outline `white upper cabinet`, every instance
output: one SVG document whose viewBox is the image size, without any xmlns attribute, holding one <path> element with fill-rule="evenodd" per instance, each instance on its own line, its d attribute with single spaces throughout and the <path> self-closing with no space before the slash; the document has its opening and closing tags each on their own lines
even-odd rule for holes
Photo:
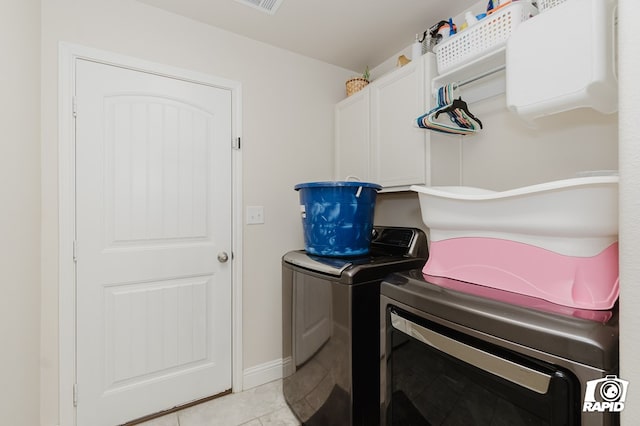
<svg viewBox="0 0 640 426">
<path fill-rule="evenodd" d="M 384 187 L 402 187 L 414 184 L 426 184 L 428 179 L 427 170 L 428 159 L 426 146 L 428 133 L 416 126 L 416 119 L 425 112 L 425 84 L 423 60 L 422 58 L 415 63 L 411 63 L 380 79 L 370 86 L 371 108 L 371 178 Z"/>
<path fill-rule="evenodd" d="M 370 96 L 369 91 L 365 89 L 354 94 L 336 105 L 335 110 L 335 171 L 334 176 L 336 180 L 344 180 L 351 176 L 364 181 L 371 180 L 370 167 Z"/>
<path fill-rule="evenodd" d="M 430 53 L 417 60 L 410 63 L 374 81 L 361 91 L 338 103 L 335 110 L 336 118 L 336 127 L 335 140 L 336 145 L 335 178 L 341 180 L 349 176 L 377 183 L 383 186 L 383 191 L 393 191 L 406 190 L 412 184 L 429 184 L 429 133 L 417 127 L 415 119 L 428 109 L 429 99 L 426 94 L 425 81 L 430 80 L 429 71 L 430 67 L 425 65 L 432 61 Z"/>
</svg>

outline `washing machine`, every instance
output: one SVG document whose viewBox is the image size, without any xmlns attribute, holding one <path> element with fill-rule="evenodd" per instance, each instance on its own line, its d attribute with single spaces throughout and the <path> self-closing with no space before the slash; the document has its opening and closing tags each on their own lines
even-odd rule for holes
<svg viewBox="0 0 640 426">
<path fill-rule="evenodd" d="M 310 255 L 303 250 L 290 251 L 282 257 L 283 311 L 283 393 L 290 408 L 304 425 L 377 425 L 380 421 L 380 331 L 379 322 L 380 284 L 389 273 L 423 267 L 428 255 L 427 241 L 424 232 L 417 228 L 385 227 L 375 226 L 369 253 L 365 256 L 337 258 Z"/>
</svg>

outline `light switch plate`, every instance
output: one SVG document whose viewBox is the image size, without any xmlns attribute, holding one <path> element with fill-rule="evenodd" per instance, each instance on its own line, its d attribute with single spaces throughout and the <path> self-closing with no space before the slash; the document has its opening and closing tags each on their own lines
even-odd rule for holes
<svg viewBox="0 0 640 426">
<path fill-rule="evenodd" d="M 246 206 L 246 224 L 264 224 L 264 206 Z"/>
</svg>

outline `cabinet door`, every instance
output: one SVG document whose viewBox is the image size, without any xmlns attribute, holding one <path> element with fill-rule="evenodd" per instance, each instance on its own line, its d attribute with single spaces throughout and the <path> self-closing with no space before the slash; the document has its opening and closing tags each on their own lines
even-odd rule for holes
<svg viewBox="0 0 640 426">
<path fill-rule="evenodd" d="M 350 176 L 356 177 L 361 180 L 365 181 L 370 179 L 370 149 L 369 140 L 370 136 L 369 105 L 370 101 L 369 90 L 366 88 L 361 91 L 338 103 L 335 108 L 335 165 L 334 176 L 336 180 L 344 180 Z"/>
<path fill-rule="evenodd" d="M 371 160 L 372 180 L 384 187 L 404 187 L 414 184 L 429 184 L 428 133 L 416 126 L 416 118 L 425 112 L 425 76 L 424 57 L 380 79 L 370 86 L 371 106 Z"/>
</svg>

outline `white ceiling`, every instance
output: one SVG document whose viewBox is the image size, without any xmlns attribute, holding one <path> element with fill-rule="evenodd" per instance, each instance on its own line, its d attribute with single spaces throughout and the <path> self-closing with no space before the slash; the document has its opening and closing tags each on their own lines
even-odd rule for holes
<svg viewBox="0 0 640 426">
<path fill-rule="evenodd" d="M 273 16 L 231 0 L 138 0 L 144 3 L 260 41 L 351 70 L 361 72 L 366 66 L 374 67 L 413 43 L 416 33 L 420 33 L 433 24 L 454 14 L 462 13 L 465 7 L 473 5 L 478 0 L 326 0 L 322 1 L 302 0 L 285 0 Z"/>
</svg>

